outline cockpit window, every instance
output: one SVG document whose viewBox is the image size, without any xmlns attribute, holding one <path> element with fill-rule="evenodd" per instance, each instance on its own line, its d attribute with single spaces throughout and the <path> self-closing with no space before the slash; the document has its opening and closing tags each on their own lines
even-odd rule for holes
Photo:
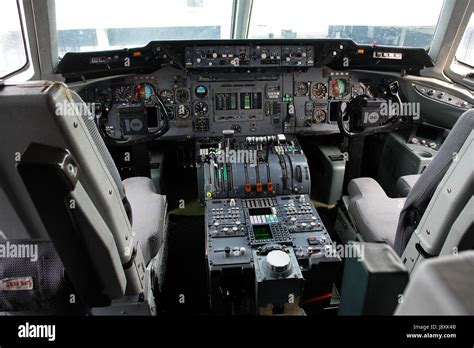
<svg viewBox="0 0 474 348">
<path fill-rule="evenodd" d="M 27 64 L 27 59 L 25 46 L 21 24 L 19 9 L 16 0 L 2 0 L 1 7 L 2 18 L 0 21 L 0 78 L 7 76 L 23 68 Z"/>
<path fill-rule="evenodd" d="M 83 0 L 79 1 L 63 0 L 56 0 L 56 20 L 59 56 L 63 56 L 67 52 L 97 51 L 142 46 L 153 40 L 182 40 L 205 39 L 230 39 L 233 4 L 233 0 L 141 0 L 136 2 L 128 0 Z"/>
<path fill-rule="evenodd" d="M 462 39 L 457 51 L 456 56 L 456 60 L 474 69 L 474 16 L 472 13 L 471 17 Z"/>
<path fill-rule="evenodd" d="M 115 49 L 142 46 L 154 40 L 234 39 L 279 39 L 350 38 L 360 44 L 370 44 L 428 48 L 431 43 L 444 0 L 402 0 L 385 4 L 371 0 L 342 0 L 336 1 L 294 0 L 287 2 L 280 0 L 253 0 L 248 11 L 235 11 L 236 0 L 142 0 L 135 3 L 128 0 L 83 0 L 79 1 L 63 0 L 56 0 L 56 18 L 58 51 L 60 58 L 67 52 L 79 52 Z M 244 27 L 244 30 L 236 31 L 231 28 Z"/>
<path fill-rule="evenodd" d="M 394 2 L 365 0 L 316 1 L 312 0 L 295 0 L 285 3 L 272 0 L 254 0 L 251 17 L 248 37 L 257 39 L 280 38 L 288 39 L 297 38 L 349 38 L 360 44 L 370 44 L 413 47 L 429 47 L 431 43 L 444 0 L 399 0 Z"/>
</svg>

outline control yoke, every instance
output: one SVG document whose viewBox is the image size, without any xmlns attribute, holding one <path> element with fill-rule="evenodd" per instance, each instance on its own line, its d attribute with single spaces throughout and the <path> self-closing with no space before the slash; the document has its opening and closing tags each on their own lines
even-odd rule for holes
<svg viewBox="0 0 474 348">
<path fill-rule="evenodd" d="M 378 133 L 389 131 L 396 127 L 401 116 L 400 112 L 402 104 L 399 94 L 399 86 L 398 81 L 391 81 L 384 91 L 384 98 L 374 97 L 370 97 L 366 95 L 360 95 L 352 99 L 349 103 L 343 101 L 340 106 L 337 119 L 337 123 L 340 131 L 344 136 L 350 138 L 362 136 L 366 136 Z M 349 129 L 346 128 L 343 121 L 345 119 L 349 119 Z M 398 111 L 393 107 L 398 103 Z"/>
<path fill-rule="evenodd" d="M 104 140 L 108 145 L 125 146 L 141 143 L 148 142 L 164 135 L 169 129 L 169 117 L 168 112 L 161 98 L 153 93 L 150 97 L 153 107 L 159 109 L 159 120 L 157 128 L 148 126 L 148 111 L 149 107 L 142 101 L 129 104 L 124 104 L 117 107 L 113 106 L 112 110 L 108 116 L 109 121 L 115 113 L 119 123 L 117 128 L 120 129 L 121 137 L 116 137 L 110 136 L 102 123 L 108 121 L 97 118 L 98 128 L 100 133 Z"/>
</svg>

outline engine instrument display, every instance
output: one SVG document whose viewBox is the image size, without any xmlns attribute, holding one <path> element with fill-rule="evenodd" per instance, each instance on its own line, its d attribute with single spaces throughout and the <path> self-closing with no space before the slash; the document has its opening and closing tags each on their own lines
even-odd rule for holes
<svg viewBox="0 0 474 348">
<path fill-rule="evenodd" d="M 243 110 L 248 110 L 261 109 L 262 107 L 262 93 L 260 92 L 247 92 L 245 93 L 240 93 L 240 109 Z"/>
<path fill-rule="evenodd" d="M 215 96 L 215 104 L 216 110 L 237 110 L 237 93 L 216 93 Z"/>
</svg>

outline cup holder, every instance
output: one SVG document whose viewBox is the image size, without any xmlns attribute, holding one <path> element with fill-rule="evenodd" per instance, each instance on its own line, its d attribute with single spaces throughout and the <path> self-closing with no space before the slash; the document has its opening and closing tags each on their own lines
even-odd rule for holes
<svg viewBox="0 0 474 348">
<path fill-rule="evenodd" d="M 427 158 L 432 158 L 433 156 L 433 154 L 427 151 L 423 151 L 417 150 L 415 151 L 414 151 L 416 155 L 420 156 L 418 157 Z"/>
</svg>

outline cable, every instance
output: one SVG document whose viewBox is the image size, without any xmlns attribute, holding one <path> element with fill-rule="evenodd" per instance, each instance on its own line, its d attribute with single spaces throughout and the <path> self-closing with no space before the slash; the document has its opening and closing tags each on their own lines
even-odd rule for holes
<svg viewBox="0 0 474 348">
<path fill-rule="evenodd" d="M 325 293 L 325 294 L 311 298 L 302 302 L 302 305 L 312 304 L 313 303 L 321 301 L 325 299 L 330 298 L 332 297 L 332 293 Z"/>
</svg>

